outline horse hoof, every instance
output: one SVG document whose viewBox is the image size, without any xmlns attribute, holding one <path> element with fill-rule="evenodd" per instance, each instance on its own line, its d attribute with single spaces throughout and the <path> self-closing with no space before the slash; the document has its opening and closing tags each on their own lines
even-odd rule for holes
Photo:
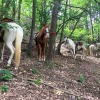
<svg viewBox="0 0 100 100">
<path fill-rule="evenodd" d="M 45 61 L 45 59 L 42 60 Z"/>
<path fill-rule="evenodd" d="M 85 58 L 81 58 L 83 62 L 84 59 Z"/>
<path fill-rule="evenodd" d="M 15 67 L 15 70 L 18 70 L 18 67 Z"/>
<path fill-rule="evenodd" d="M 44 61 L 41 59 L 39 59 L 39 61 Z"/>
</svg>

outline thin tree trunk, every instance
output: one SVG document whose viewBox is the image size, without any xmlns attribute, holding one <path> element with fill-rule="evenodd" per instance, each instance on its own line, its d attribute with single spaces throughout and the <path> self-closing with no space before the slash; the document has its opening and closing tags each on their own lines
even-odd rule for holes
<svg viewBox="0 0 100 100">
<path fill-rule="evenodd" d="M 33 9 L 32 18 L 32 22 L 31 33 L 29 42 L 28 47 L 28 54 L 31 54 L 33 41 L 34 37 L 35 29 L 36 15 L 36 0 L 33 0 Z"/>
<path fill-rule="evenodd" d="M 97 31 L 98 37 L 98 42 L 100 42 L 100 38 L 99 27 Z"/>
<path fill-rule="evenodd" d="M 56 34 L 55 35 L 57 26 L 57 21 L 58 9 L 60 5 L 60 0 L 54 0 L 54 5 L 52 13 L 52 17 L 51 26 L 51 33 L 49 43 L 49 49 L 47 53 L 47 60 L 50 61 L 51 61 L 54 55 L 55 46 L 55 42 Z"/>
<path fill-rule="evenodd" d="M 58 52 L 56 53 L 60 54 L 61 43 L 63 36 L 64 28 L 65 24 L 65 20 L 66 14 L 67 4 L 68 0 L 66 0 L 66 3 L 64 13 L 63 21 L 62 28 L 60 36 L 60 40 L 57 48 Z"/>
<path fill-rule="evenodd" d="M 22 0 L 19 0 L 18 7 L 18 19 L 20 22 L 20 19 L 21 7 Z"/>
<path fill-rule="evenodd" d="M 91 42 L 94 43 L 94 32 L 92 20 L 92 2 L 90 5 L 90 15 L 89 13 L 90 19 L 91 31 Z"/>
<path fill-rule="evenodd" d="M 12 19 L 16 20 L 15 19 L 16 9 L 15 1 L 13 0 L 12 11 Z"/>
</svg>

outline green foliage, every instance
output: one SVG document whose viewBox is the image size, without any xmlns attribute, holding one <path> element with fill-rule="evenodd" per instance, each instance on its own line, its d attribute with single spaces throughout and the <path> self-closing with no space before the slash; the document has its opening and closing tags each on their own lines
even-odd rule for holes
<svg viewBox="0 0 100 100">
<path fill-rule="evenodd" d="M 0 24 L 0 26 L 7 29 L 11 28 L 15 28 L 9 25 L 5 22 L 4 22 Z"/>
<path fill-rule="evenodd" d="M 33 68 L 32 71 L 33 74 L 35 74 L 39 75 L 40 73 L 38 69 L 37 68 Z"/>
<path fill-rule="evenodd" d="M 8 86 L 7 85 L 3 85 L 1 88 L 2 90 L 2 92 L 7 92 L 8 90 Z"/>
<path fill-rule="evenodd" d="M 55 65 L 52 61 L 47 61 L 44 63 L 44 67 L 51 69 L 52 69 L 56 66 Z"/>
<path fill-rule="evenodd" d="M 41 79 L 40 78 L 36 78 L 38 79 L 34 80 L 34 82 L 36 85 L 40 85 L 41 83 Z"/>
<path fill-rule="evenodd" d="M 71 30 L 68 30 L 70 29 L 66 27 L 64 30 L 64 36 L 69 36 L 71 32 Z"/>
<path fill-rule="evenodd" d="M 77 100 L 81 100 L 81 97 L 78 96 Z"/>
<path fill-rule="evenodd" d="M 6 23 L 1 23 L 0 26 L 4 28 L 7 28 L 8 26 L 8 24 Z"/>
<path fill-rule="evenodd" d="M 12 77 L 12 76 L 9 70 L 0 70 L 0 81 L 8 81 L 13 78 Z"/>
<path fill-rule="evenodd" d="M 93 22 L 93 30 L 94 28 L 93 34 L 95 39 L 93 40 L 97 41 L 99 39 L 97 38 L 99 35 L 100 27 L 99 22 L 100 24 L 100 6 L 93 0 L 70 0 L 70 2 L 67 7 L 66 12 L 66 16 L 64 16 L 64 12 L 66 4 L 66 0 L 61 0 L 61 4 L 59 9 L 58 18 L 57 29 L 59 29 L 59 26 L 62 25 L 62 22 L 65 17 L 65 23 L 64 32 L 64 36 L 69 36 L 70 34 L 73 30 L 74 26 L 76 22 L 79 18 L 80 16 L 79 14 L 85 10 L 86 11 L 82 14 L 80 19 L 77 25 L 73 34 L 72 33 L 72 38 L 77 41 L 83 40 L 81 41 L 91 42 L 92 38 L 93 38 L 91 34 L 90 16 L 90 11 L 92 15 L 91 15 Z M 34 31 L 38 32 L 42 27 L 44 22 L 45 23 L 50 24 L 51 22 L 52 15 L 53 3 L 54 3 L 53 0 L 36 0 L 36 30 Z M 20 22 L 22 27 L 23 27 L 25 35 L 30 35 L 31 31 L 32 20 L 33 0 L 22 0 L 21 7 L 21 18 Z M 1 0 L 0 5 L 0 10 L 1 8 L 0 15 L 1 16 L 0 18 L 4 17 L 8 17 L 12 19 L 13 19 L 13 10 L 15 7 L 15 13 L 16 11 L 15 18 L 15 22 L 18 18 L 18 1 L 10 0 Z M 59 39 L 60 35 L 61 34 L 58 34 L 57 38 Z M 9 26 L 3 25 L 3 27 L 7 27 Z M 72 20 L 67 20 L 70 18 Z M 60 29 L 59 33 L 60 33 L 61 29 Z M 78 17 L 75 17 L 76 16 Z"/>
<path fill-rule="evenodd" d="M 85 29 L 79 28 L 75 30 L 73 35 L 74 39 L 74 40 L 79 41 L 84 40 L 84 36 L 88 34 L 87 33 Z"/>
<path fill-rule="evenodd" d="M 85 76 L 81 74 L 79 77 L 78 83 L 79 82 L 84 83 L 86 80 Z"/>
</svg>

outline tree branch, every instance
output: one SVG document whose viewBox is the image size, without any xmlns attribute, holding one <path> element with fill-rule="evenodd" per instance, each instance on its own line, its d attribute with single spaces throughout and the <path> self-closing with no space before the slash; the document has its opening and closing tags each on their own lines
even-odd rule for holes
<svg viewBox="0 0 100 100">
<path fill-rule="evenodd" d="M 81 14 L 71 17 L 64 22 L 66 24 L 68 21 L 78 19 L 78 17 L 82 15 L 83 13 L 84 12 L 86 11 L 84 11 L 80 13 Z M 57 31 L 57 35 L 63 26 L 62 23 L 61 22 L 60 27 Z"/>
<path fill-rule="evenodd" d="M 94 0 L 99 6 L 100 4 L 100 2 L 96 0 Z"/>
<path fill-rule="evenodd" d="M 83 10 L 87 11 L 85 12 L 90 12 L 85 8 L 76 6 L 70 5 L 66 5 L 73 8 L 77 8 Z"/>
<path fill-rule="evenodd" d="M 75 30 L 78 23 L 82 15 L 85 11 L 83 11 L 80 15 L 76 23 L 75 24 L 73 29 L 70 35 L 69 36 L 70 38 L 71 36 Z"/>
</svg>

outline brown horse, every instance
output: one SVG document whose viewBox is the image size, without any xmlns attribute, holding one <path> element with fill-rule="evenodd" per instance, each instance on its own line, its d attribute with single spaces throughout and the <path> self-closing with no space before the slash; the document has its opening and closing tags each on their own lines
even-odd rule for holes
<svg viewBox="0 0 100 100">
<path fill-rule="evenodd" d="M 36 40 L 36 44 L 38 48 L 38 57 L 39 61 L 45 61 L 45 51 L 47 42 L 47 38 L 48 39 L 50 34 L 49 33 L 49 26 L 47 25 L 45 25 L 40 31 L 37 35 Z"/>
</svg>

